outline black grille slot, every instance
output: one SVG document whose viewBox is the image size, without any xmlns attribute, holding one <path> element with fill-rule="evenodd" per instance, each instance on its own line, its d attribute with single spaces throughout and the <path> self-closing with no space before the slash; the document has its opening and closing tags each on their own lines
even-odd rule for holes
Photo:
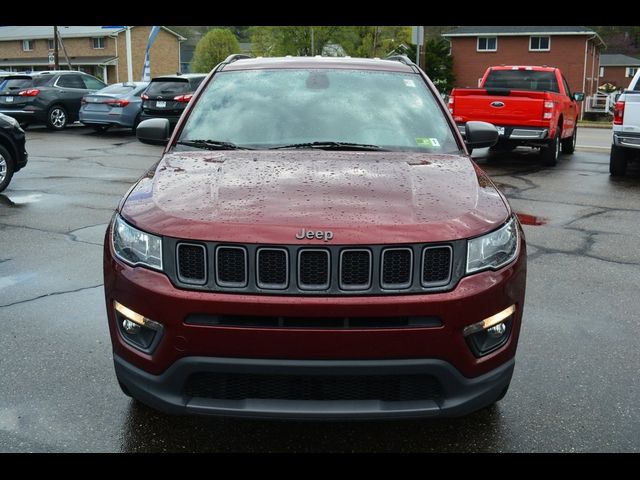
<svg viewBox="0 0 640 480">
<path fill-rule="evenodd" d="M 301 250 L 299 254 L 299 263 L 298 267 L 300 288 L 305 289 L 325 289 L 329 287 L 329 252 L 326 250 L 321 250 Z"/>
<path fill-rule="evenodd" d="M 247 281 L 246 263 L 246 253 L 244 249 L 239 247 L 219 247 L 216 252 L 217 257 L 216 266 L 216 275 L 217 283 L 224 286 L 236 286 L 240 287 L 246 285 Z"/>
<path fill-rule="evenodd" d="M 331 375 L 269 375 L 201 372 L 190 375 L 185 386 L 185 395 L 192 397 L 231 400 L 259 399 L 308 400 L 361 400 L 406 401 L 437 400 L 443 396 L 442 386 L 434 376 L 423 374 L 399 375 L 363 375 L 353 376 Z"/>
<path fill-rule="evenodd" d="M 405 288 L 411 285 L 412 261 L 412 250 L 407 248 L 400 249 L 387 249 L 383 251 L 382 272 L 382 288 Z"/>
<path fill-rule="evenodd" d="M 257 283 L 260 288 L 278 288 L 282 289 L 287 287 L 287 276 L 288 270 L 287 251 L 280 249 L 259 249 L 257 255 Z"/>
<path fill-rule="evenodd" d="M 346 250 L 341 253 L 340 278 L 340 287 L 344 289 L 365 289 L 370 286 L 371 276 L 371 254 L 369 250 Z"/>
<path fill-rule="evenodd" d="M 190 314 L 184 322 L 190 325 L 199 325 L 229 327 L 258 328 L 302 328 L 325 329 L 368 329 L 391 328 L 434 328 L 442 326 L 442 322 L 438 317 L 428 316 L 367 317 L 298 317 L 261 316 Z"/>
<path fill-rule="evenodd" d="M 202 284 L 206 283 L 206 252 L 205 247 L 201 245 L 180 243 L 177 247 L 178 265 L 178 274 L 180 281 L 185 283 Z"/>
<path fill-rule="evenodd" d="M 425 248 L 423 259 L 423 265 L 422 280 L 423 284 L 445 284 L 449 282 L 451 267 L 451 255 L 452 251 L 450 247 L 447 246 L 443 247 Z"/>
</svg>

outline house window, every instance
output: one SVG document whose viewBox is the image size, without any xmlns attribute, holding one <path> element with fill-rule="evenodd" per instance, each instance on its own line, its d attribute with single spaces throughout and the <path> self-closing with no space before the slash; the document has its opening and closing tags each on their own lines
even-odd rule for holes
<svg viewBox="0 0 640 480">
<path fill-rule="evenodd" d="M 48 48 L 49 50 L 53 50 L 54 48 L 54 40 L 52 39 L 48 39 Z"/>
<path fill-rule="evenodd" d="M 599 77 L 604 77 L 604 67 L 599 67 Z"/>
<path fill-rule="evenodd" d="M 22 44 L 23 51 L 32 51 L 34 50 L 35 42 L 34 40 L 24 40 L 23 39 Z"/>
<path fill-rule="evenodd" d="M 94 37 L 96 38 L 92 38 L 92 45 L 93 49 L 104 49 L 105 47 L 105 38 L 103 37 Z"/>
<path fill-rule="evenodd" d="M 497 51 L 497 37 L 477 37 L 477 51 L 492 52 Z"/>
<path fill-rule="evenodd" d="M 633 77 L 637 71 L 638 69 L 638 67 L 626 67 L 625 72 L 625 76 L 628 77 Z"/>
<path fill-rule="evenodd" d="M 529 51 L 550 51 L 550 36 L 531 36 L 530 38 Z"/>
</svg>

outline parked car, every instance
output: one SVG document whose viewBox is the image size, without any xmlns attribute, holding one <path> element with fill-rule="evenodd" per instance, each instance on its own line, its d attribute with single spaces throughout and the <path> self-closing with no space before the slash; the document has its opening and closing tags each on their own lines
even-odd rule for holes
<svg viewBox="0 0 640 480">
<path fill-rule="evenodd" d="M 10 183 L 14 173 L 20 170 L 27 164 L 28 156 L 25 146 L 26 140 L 24 131 L 19 125 L 17 121 L 11 117 L 0 114 L 0 192 L 4 191 Z"/>
<path fill-rule="evenodd" d="M 142 108 L 141 120 L 156 118 L 165 118 L 169 120 L 171 129 L 173 129 L 197 88 L 207 75 L 205 74 L 184 74 L 180 75 L 163 76 L 152 79 L 150 84 L 142 96 L 143 103 Z"/>
<path fill-rule="evenodd" d="M 103 131 L 112 126 L 132 128 L 134 131 L 140 121 L 142 106 L 141 94 L 148 86 L 150 82 L 126 82 L 111 85 L 94 93 L 87 95 L 82 98 L 79 116 L 80 122 L 93 128 L 98 131 Z"/>
<path fill-rule="evenodd" d="M 580 103 L 584 98 L 584 93 L 580 92 L 572 93 L 564 76 L 559 68 L 534 66 L 494 66 L 487 69 L 478 89 L 462 88 L 453 89 L 448 101 L 450 111 L 464 136 L 464 125 L 469 121 L 485 121 L 496 125 L 501 137 L 493 149 L 500 151 L 509 151 L 519 146 L 527 146 L 540 148 L 542 162 L 547 165 L 555 165 L 560 152 L 570 154 L 574 152 L 577 133 L 577 121 L 580 115 Z"/>
<path fill-rule="evenodd" d="M 34 123 L 43 123 L 52 130 L 62 130 L 69 124 L 78 120 L 81 100 L 84 95 L 104 88 L 106 84 L 93 76 L 77 71 L 44 71 L 27 74 L 16 74 L 6 77 L 0 90 L 0 112 L 15 118 L 24 126 Z"/>
<path fill-rule="evenodd" d="M 132 187 L 117 209 L 104 241 L 104 287 L 116 374 L 123 391 L 146 404 L 168 412 L 261 417 L 360 418 L 459 416 L 490 405 L 505 395 L 511 380 L 525 297 L 526 249 L 522 228 L 503 194 L 468 156 L 464 141 L 433 84 L 406 56 L 393 60 L 312 57 L 240 59 L 234 54 L 216 68 L 195 95 L 168 143 L 169 120 L 158 118 L 141 122 L 136 133 L 143 142 L 167 144 L 161 161 Z M 469 147 L 490 147 L 499 137 L 493 124 L 467 122 L 466 140 Z"/>
<path fill-rule="evenodd" d="M 623 91 L 617 99 L 614 107 L 613 134 L 612 144 L 610 152 L 610 174 L 613 176 L 623 176 L 626 174 L 628 162 L 640 160 L 640 70 L 638 70 L 631 81 L 627 89 Z"/>
</svg>

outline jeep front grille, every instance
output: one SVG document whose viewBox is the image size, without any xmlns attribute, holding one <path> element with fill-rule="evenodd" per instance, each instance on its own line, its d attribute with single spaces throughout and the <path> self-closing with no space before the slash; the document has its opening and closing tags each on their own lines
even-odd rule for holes
<svg viewBox="0 0 640 480">
<path fill-rule="evenodd" d="M 452 241 L 445 244 L 415 244 L 399 246 L 377 245 L 336 246 L 332 245 L 259 245 L 253 244 L 233 245 L 214 242 L 192 242 L 164 237 L 169 247 L 164 250 L 166 271 L 176 286 L 187 289 L 210 291 L 280 295 L 372 295 L 442 291 L 452 288 L 464 274 L 464 259 L 466 250 L 465 241 Z"/>
</svg>

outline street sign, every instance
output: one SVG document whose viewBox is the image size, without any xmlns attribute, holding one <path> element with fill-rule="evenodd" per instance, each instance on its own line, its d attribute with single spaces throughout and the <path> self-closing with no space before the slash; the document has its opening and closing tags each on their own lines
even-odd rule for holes
<svg viewBox="0 0 640 480">
<path fill-rule="evenodd" d="M 412 29 L 412 43 L 416 45 L 422 46 L 424 43 L 424 27 L 422 26 L 413 26 Z"/>
<path fill-rule="evenodd" d="M 48 56 L 48 63 L 50 67 L 54 67 L 55 65 L 55 56 L 53 51 L 49 51 Z"/>
</svg>

